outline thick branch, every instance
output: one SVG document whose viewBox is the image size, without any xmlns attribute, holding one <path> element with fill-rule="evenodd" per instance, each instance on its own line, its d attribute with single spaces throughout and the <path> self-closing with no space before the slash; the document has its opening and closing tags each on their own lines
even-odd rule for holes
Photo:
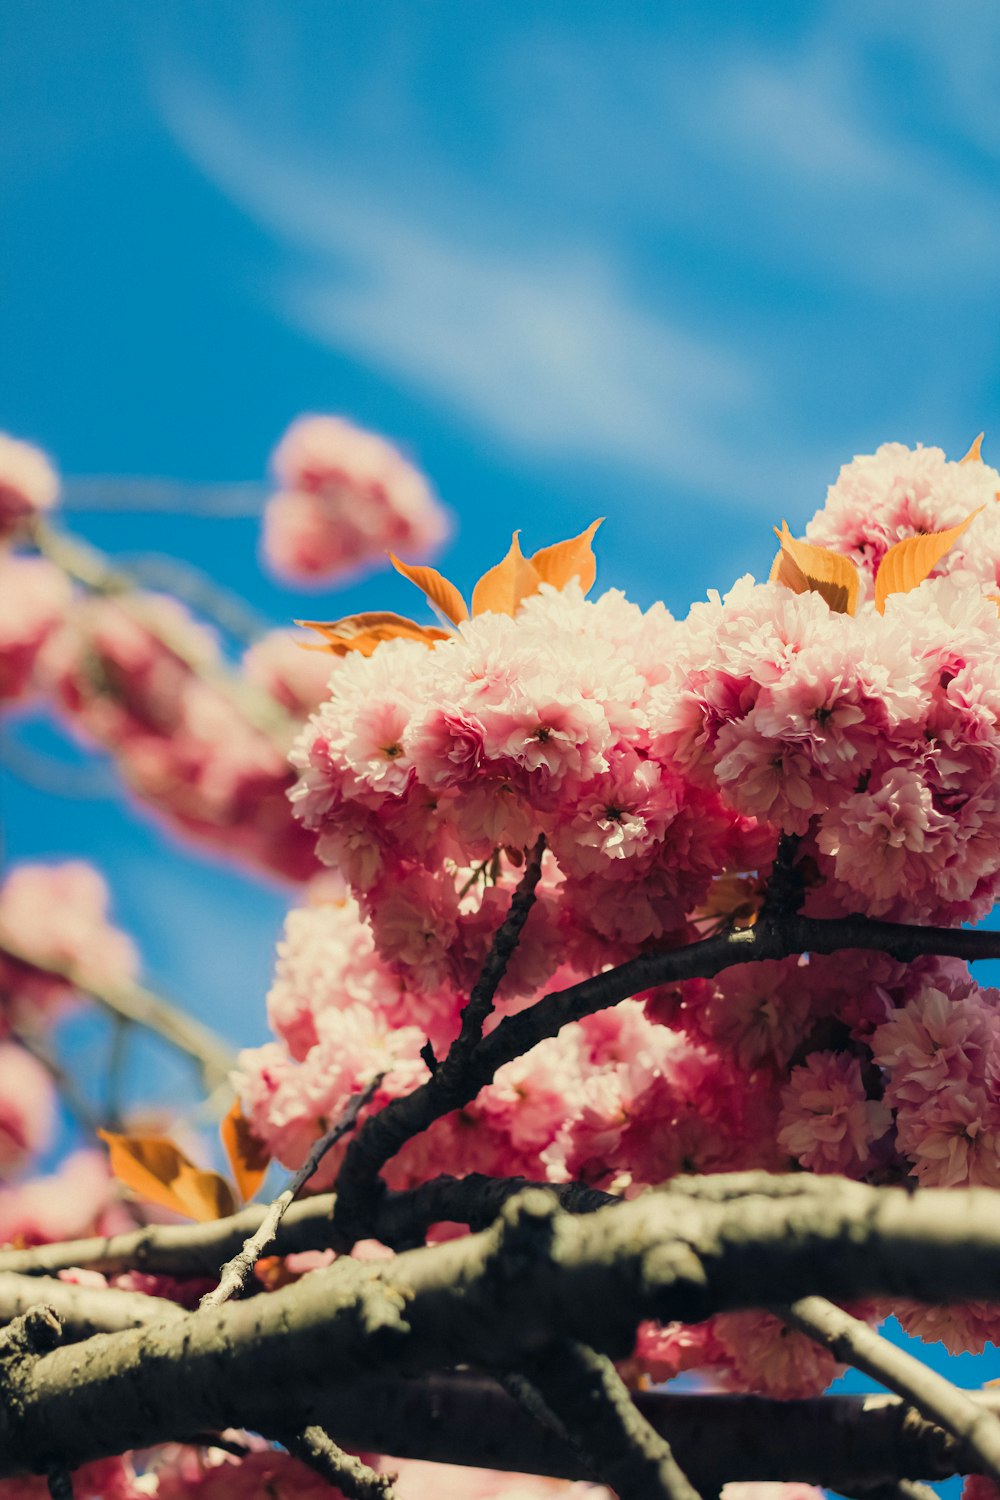
<svg viewBox="0 0 1000 1500">
<path fill-rule="evenodd" d="M 594 1474 L 606 1482 L 621 1500 L 700 1500 L 698 1493 L 678 1464 L 667 1441 L 654 1429 L 635 1404 L 610 1359 L 573 1340 L 549 1346 L 527 1364 L 530 1377 L 548 1409 L 555 1415 Z"/>
<path fill-rule="evenodd" d="M 817 1295 L 801 1299 L 781 1312 L 787 1322 L 828 1349 L 839 1361 L 853 1365 L 900 1395 L 911 1400 L 923 1415 L 953 1434 L 975 1458 L 977 1470 L 1000 1483 L 1000 1418 L 975 1404 L 966 1392 L 903 1350 L 880 1337 L 868 1325 Z"/>
<path fill-rule="evenodd" d="M 26 1314 L 41 1302 L 51 1309 L 62 1324 L 63 1338 L 70 1341 L 87 1339 L 97 1332 L 114 1332 L 141 1327 L 154 1322 L 185 1318 L 184 1310 L 173 1302 L 136 1292 L 97 1287 L 86 1287 L 46 1277 L 27 1277 L 8 1272 L 0 1272 L 0 1323 L 6 1324 Z"/>
<path fill-rule="evenodd" d="M 546 1193 L 527 1193 L 507 1206 L 498 1224 L 486 1232 L 403 1254 L 386 1263 L 338 1262 L 291 1287 L 184 1319 L 56 1350 L 34 1364 L 19 1416 L 0 1426 L 0 1474 L 46 1460 L 68 1464 L 232 1424 L 269 1430 L 322 1422 L 330 1387 L 388 1369 L 404 1373 L 451 1367 L 471 1359 L 514 1368 L 553 1339 L 577 1339 L 616 1359 L 630 1353 L 640 1319 L 695 1322 L 726 1309 L 773 1304 L 776 1284 L 792 1301 L 817 1293 L 837 1298 L 895 1295 L 932 1301 L 1000 1298 L 1000 1194 L 981 1189 L 908 1193 L 826 1178 L 823 1193 L 786 1196 L 753 1195 L 721 1204 L 664 1192 L 579 1217 L 562 1213 Z"/>
</svg>

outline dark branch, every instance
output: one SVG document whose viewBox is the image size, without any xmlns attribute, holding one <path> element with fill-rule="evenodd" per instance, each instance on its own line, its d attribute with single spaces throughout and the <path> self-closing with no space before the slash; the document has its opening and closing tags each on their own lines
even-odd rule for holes
<svg viewBox="0 0 1000 1500">
<path fill-rule="evenodd" d="M 221 1268 L 219 1285 L 201 1299 L 200 1308 L 208 1308 L 218 1306 L 244 1290 L 259 1258 L 274 1241 L 283 1217 L 297 1196 L 305 1187 L 318 1168 L 325 1154 L 354 1128 L 361 1112 L 374 1096 L 384 1076 L 380 1074 L 350 1099 L 337 1120 L 313 1146 L 304 1164 L 267 1208 L 257 1231 L 245 1240 L 239 1252 Z"/>
<path fill-rule="evenodd" d="M 576 1341 L 566 1341 L 551 1345 L 530 1360 L 527 1367 L 532 1385 L 537 1388 L 546 1406 L 561 1423 L 573 1445 L 597 1477 L 605 1481 L 621 1500 L 701 1500 L 696 1490 L 678 1464 L 666 1439 L 656 1431 L 637 1407 L 610 1359 Z"/>
<path fill-rule="evenodd" d="M 972 1402 L 967 1393 L 902 1349 L 882 1338 L 867 1325 L 817 1295 L 801 1299 L 781 1312 L 788 1323 L 828 1349 L 841 1363 L 849 1363 L 912 1402 L 922 1413 L 955 1436 L 976 1459 L 976 1470 L 1000 1483 L 1000 1418 Z"/>
<path fill-rule="evenodd" d="M 372 1232 L 374 1219 L 386 1188 L 378 1175 L 385 1164 L 394 1157 L 408 1139 L 424 1130 L 434 1120 L 469 1101 L 465 1080 L 482 1039 L 483 1026 L 493 1007 L 495 994 L 515 950 L 535 900 L 545 846 L 544 836 L 540 836 L 528 857 L 505 918 L 495 934 L 486 961 L 461 1016 L 460 1032 L 445 1058 L 434 1066 L 427 1082 L 402 1101 L 394 1101 L 367 1122 L 348 1147 L 336 1184 L 337 1198 L 334 1210 L 334 1222 L 339 1244 L 346 1248 L 357 1239 Z M 396 1109 L 397 1104 L 410 1105 L 409 1109 Z"/>
<path fill-rule="evenodd" d="M 287 1288 L 183 1318 L 58 1349 L 31 1364 L 17 1412 L 0 1410 L 0 1474 L 65 1465 L 231 1425 L 283 1431 L 327 1420 L 332 1387 L 388 1370 L 405 1373 L 450 1368 L 473 1359 L 518 1369 L 552 1339 L 580 1341 L 615 1359 L 630 1354 L 639 1320 L 698 1322 L 718 1311 L 773 1304 L 776 1283 L 792 1301 L 817 1293 L 839 1298 L 898 1295 L 931 1301 L 996 1299 L 1000 1290 L 1000 1194 L 983 1189 L 926 1190 L 916 1195 L 826 1177 L 821 1192 L 776 1196 L 764 1191 L 721 1203 L 664 1191 L 587 1215 L 564 1214 L 547 1193 L 526 1193 L 508 1205 L 492 1229 L 373 1264 L 343 1260 Z"/>
<path fill-rule="evenodd" d="M 362 1461 L 340 1448 L 319 1425 L 310 1425 L 300 1434 L 280 1440 L 289 1452 L 337 1487 L 348 1500 L 394 1500 L 396 1493 L 392 1476 L 378 1474 Z"/>
</svg>

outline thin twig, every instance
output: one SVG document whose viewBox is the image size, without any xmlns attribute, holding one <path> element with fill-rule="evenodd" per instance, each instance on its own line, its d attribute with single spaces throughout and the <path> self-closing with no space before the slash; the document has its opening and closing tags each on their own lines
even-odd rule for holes
<svg viewBox="0 0 1000 1500">
<path fill-rule="evenodd" d="M 1000 1418 L 974 1403 L 965 1392 L 908 1353 L 879 1336 L 868 1325 L 820 1296 L 807 1296 L 780 1311 L 785 1321 L 830 1351 L 840 1362 L 850 1364 L 911 1401 L 923 1415 L 952 1433 L 982 1465 L 982 1471 L 996 1482 L 1000 1482 Z"/>
<path fill-rule="evenodd" d="M 347 1500 L 393 1500 L 396 1494 L 393 1475 L 377 1473 L 362 1461 L 340 1448 L 319 1425 L 309 1425 L 301 1434 L 280 1439 L 289 1452 L 340 1489 Z"/>
<path fill-rule="evenodd" d="M 219 1285 L 203 1297 L 199 1304 L 202 1309 L 216 1307 L 244 1290 L 258 1260 L 275 1238 L 284 1214 L 314 1174 L 328 1151 L 353 1129 L 362 1110 L 373 1098 L 385 1075 L 380 1073 L 366 1087 L 351 1098 L 338 1119 L 314 1145 L 305 1163 L 290 1180 L 287 1186 L 270 1204 L 259 1227 L 254 1234 L 245 1240 L 239 1252 L 221 1268 Z"/>
<path fill-rule="evenodd" d="M 20 1045 L 45 1069 L 55 1086 L 65 1105 L 87 1132 L 96 1135 L 98 1129 L 107 1122 L 91 1105 L 82 1093 L 72 1076 L 62 1065 L 40 1038 L 20 1029 L 15 1029 L 13 1034 Z"/>
<path fill-rule="evenodd" d="M 482 1037 L 484 1025 L 493 1008 L 494 999 L 533 906 L 542 866 L 546 838 L 541 834 L 530 853 L 504 919 L 497 930 L 479 976 L 461 1015 L 460 1031 L 443 1061 L 431 1069 L 430 1079 L 405 1098 L 417 1102 L 404 1112 L 393 1108 L 393 1102 L 369 1120 L 348 1147 L 338 1178 L 334 1222 L 342 1244 L 348 1245 L 361 1236 L 365 1225 L 370 1223 L 386 1190 L 379 1173 L 411 1136 L 442 1115 L 473 1097 L 478 1088 L 469 1095 L 465 1080 Z"/>
<path fill-rule="evenodd" d="M 227 1079 L 235 1064 L 235 1055 L 224 1041 L 203 1024 L 141 985 L 130 982 L 108 984 L 75 968 L 35 954 L 21 946 L 14 935 L 0 925 L 0 953 L 34 970 L 60 979 L 73 989 L 94 999 L 115 1017 L 141 1026 L 157 1035 L 197 1063 L 208 1087 Z"/>
</svg>

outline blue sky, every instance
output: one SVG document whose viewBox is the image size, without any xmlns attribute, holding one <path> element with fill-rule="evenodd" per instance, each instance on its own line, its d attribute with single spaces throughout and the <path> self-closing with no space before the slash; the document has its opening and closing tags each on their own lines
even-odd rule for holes
<svg viewBox="0 0 1000 1500">
<path fill-rule="evenodd" d="M 67 473 L 73 525 L 111 551 L 174 553 L 206 569 L 277 622 L 302 612 L 302 600 L 259 575 L 252 489 L 229 518 L 213 514 L 220 484 L 262 480 L 270 447 L 299 411 L 338 410 L 397 439 L 423 463 L 458 523 L 444 566 L 464 582 L 500 553 L 518 524 L 534 548 L 604 515 L 600 580 L 675 609 L 769 560 L 772 522 L 801 527 L 843 462 L 887 439 L 940 444 L 957 457 L 981 428 L 993 462 L 1000 456 L 1000 178 L 995 76 L 1000 13 L 993 1 L 764 4 L 469 0 L 213 0 L 34 2 L 0 8 L 0 427 L 43 444 Z M 282 893 L 182 850 L 114 797 L 55 800 L 2 774 L 8 858 L 90 854 L 109 872 L 120 916 L 141 938 L 151 978 L 243 1042 L 260 1039 L 270 951 L 285 903 Z M 402 581 L 385 576 L 309 603 L 309 612 L 413 606 Z M 164 478 L 171 509 L 128 511 L 123 475 Z M 63 759 L 71 752 L 43 727 L 17 731 Z"/>
</svg>

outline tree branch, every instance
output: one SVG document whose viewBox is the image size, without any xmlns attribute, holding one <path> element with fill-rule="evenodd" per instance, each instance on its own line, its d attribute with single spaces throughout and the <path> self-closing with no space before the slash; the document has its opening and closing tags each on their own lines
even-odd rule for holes
<svg viewBox="0 0 1000 1500">
<path fill-rule="evenodd" d="M 224 1041 L 203 1024 L 137 983 L 104 984 L 70 966 L 41 959 L 20 945 L 14 935 L 0 925 L 0 953 L 27 967 L 63 980 L 73 989 L 92 998 L 119 1020 L 141 1025 L 196 1062 L 209 1089 L 226 1080 L 235 1065 L 235 1055 Z"/>
<path fill-rule="evenodd" d="M 258 1234 L 272 1206 L 254 1204 L 229 1217 L 208 1222 L 177 1225 L 150 1225 L 110 1237 L 95 1236 L 20 1249 L 0 1249 L 0 1271 L 26 1276 L 46 1275 L 73 1268 L 86 1268 L 114 1274 L 134 1269 L 179 1277 L 213 1276 L 223 1262 L 235 1256 L 247 1239 Z M 373 1236 L 388 1245 L 409 1249 L 424 1241 L 427 1228 L 435 1222 L 454 1221 L 481 1230 L 493 1222 L 508 1199 L 530 1186 L 549 1193 L 568 1212 L 587 1212 L 618 1201 L 614 1196 L 580 1183 L 552 1184 L 521 1178 L 494 1178 L 475 1173 L 463 1178 L 439 1177 L 408 1191 L 387 1194 L 379 1208 Z M 331 1248 L 335 1238 L 331 1222 L 335 1195 L 324 1193 L 290 1205 L 281 1217 L 273 1239 L 273 1253 L 281 1255 Z M 720 1182 L 744 1181 L 743 1174 L 708 1180 L 716 1191 Z M 681 1184 L 707 1179 L 675 1179 L 670 1190 L 682 1190 Z M 788 1183 L 808 1182 L 807 1177 L 794 1176 Z"/>
<path fill-rule="evenodd" d="M 1000 1194 L 985 1190 L 927 1190 L 915 1195 L 826 1177 L 822 1193 L 787 1196 L 753 1195 L 722 1203 L 659 1192 L 588 1215 L 566 1215 L 546 1193 L 526 1193 L 509 1203 L 492 1229 L 373 1264 L 343 1259 L 287 1288 L 183 1318 L 58 1349 L 33 1364 L 18 1413 L 0 1412 L 0 1474 L 58 1461 L 70 1467 L 90 1459 L 233 1424 L 271 1431 L 325 1421 L 330 1388 L 388 1369 L 406 1373 L 453 1367 L 471 1359 L 516 1368 L 552 1339 L 575 1339 L 617 1359 L 630 1354 L 639 1320 L 698 1322 L 720 1310 L 773 1305 L 776 1282 L 792 1300 L 818 1293 L 837 1298 L 902 1295 L 935 1302 L 1000 1297 Z"/>
<path fill-rule="evenodd" d="M 339 1488 L 347 1500 L 393 1500 L 396 1494 L 393 1476 L 377 1473 L 361 1461 L 340 1448 L 320 1426 L 312 1425 L 295 1437 L 280 1439 L 289 1452 Z"/>
<path fill-rule="evenodd" d="M 923 1415 L 953 1434 L 977 1460 L 977 1469 L 1000 1483 L 1000 1418 L 975 1404 L 964 1391 L 905 1351 L 883 1339 L 866 1324 L 819 1296 L 808 1296 L 781 1310 L 781 1316 L 791 1325 L 828 1349 L 841 1362 L 854 1366 L 913 1403 Z"/>
<path fill-rule="evenodd" d="M 926 954 L 961 957 L 970 961 L 1000 957 L 1000 933 L 880 922 L 860 916 L 826 920 L 801 917 L 784 911 L 773 917 L 765 914 L 755 927 L 719 934 L 677 949 L 647 953 L 561 991 L 552 992 L 528 1008 L 502 1020 L 490 1034 L 457 1050 L 458 1042 L 428 1080 L 403 1098 L 393 1100 L 367 1122 L 347 1150 L 337 1185 L 340 1201 L 333 1211 L 340 1244 L 346 1248 L 363 1233 L 371 1233 L 379 1198 L 374 1186 L 377 1174 L 410 1139 L 428 1129 L 437 1119 L 470 1103 L 506 1063 L 524 1055 L 568 1024 L 656 986 L 696 978 L 711 978 L 734 965 L 788 957 L 807 952 L 827 954 L 851 948 L 886 952 L 901 962 Z M 512 900 L 512 914 L 521 886 Z"/>
<path fill-rule="evenodd" d="M 334 1224 L 339 1244 L 346 1248 L 369 1232 L 386 1189 L 378 1174 L 412 1136 L 427 1128 L 428 1123 L 468 1101 L 465 1080 L 482 1039 L 483 1027 L 493 1008 L 494 998 L 535 901 L 545 845 L 544 836 L 539 836 L 525 863 L 524 871 L 512 896 L 507 915 L 495 933 L 485 963 L 461 1016 L 460 1031 L 442 1063 L 432 1067 L 430 1079 L 402 1101 L 394 1101 L 369 1119 L 348 1147 L 336 1183 L 337 1198 L 334 1208 Z M 415 1101 L 408 1110 L 395 1107 Z"/>
<path fill-rule="evenodd" d="M 588 1466 L 623 1500 L 701 1500 L 698 1493 L 676 1461 L 667 1440 L 654 1429 L 635 1404 L 611 1361 L 580 1342 L 570 1340 L 551 1345 L 530 1360 L 527 1367 L 532 1385 L 537 1388 L 547 1408 L 551 1410 Z"/>
<path fill-rule="evenodd" d="M 200 1307 L 204 1309 L 219 1306 L 244 1289 L 256 1263 L 264 1252 L 274 1241 L 285 1213 L 316 1171 L 326 1153 L 354 1128 L 361 1111 L 372 1099 L 385 1075 L 380 1073 L 366 1087 L 351 1098 L 339 1118 L 314 1145 L 304 1164 L 266 1209 L 257 1232 L 245 1240 L 239 1252 L 221 1267 L 219 1285 L 201 1298 Z"/>
</svg>

